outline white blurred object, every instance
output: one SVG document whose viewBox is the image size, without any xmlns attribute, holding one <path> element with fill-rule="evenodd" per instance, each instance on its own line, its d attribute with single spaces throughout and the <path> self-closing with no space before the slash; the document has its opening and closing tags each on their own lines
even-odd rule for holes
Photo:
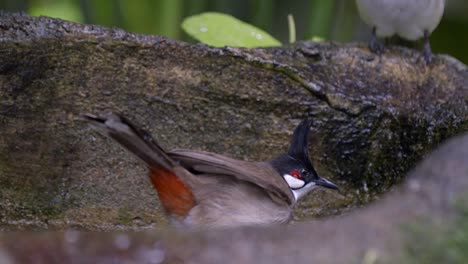
<svg viewBox="0 0 468 264">
<path fill-rule="evenodd" d="M 397 35 L 407 40 L 414 41 L 423 37 L 425 38 L 425 46 L 423 52 L 425 57 L 429 60 L 431 55 L 428 39 L 429 35 L 433 32 L 440 22 L 444 12 L 445 0 L 356 0 L 356 2 L 360 16 L 367 24 L 373 28 L 373 39 L 370 44 L 372 50 L 377 51 L 382 48 L 375 42 L 375 37 L 389 37 Z"/>
</svg>

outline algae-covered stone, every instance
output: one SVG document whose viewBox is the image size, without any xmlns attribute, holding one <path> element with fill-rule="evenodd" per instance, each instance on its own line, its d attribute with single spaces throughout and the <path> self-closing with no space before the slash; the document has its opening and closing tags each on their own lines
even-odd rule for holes
<svg viewBox="0 0 468 264">
<path fill-rule="evenodd" d="M 313 118 L 311 157 L 320 174 L 339 183 L 343 193 L 335 193 L 319 190 L 309 195 L 298 209 L 298 219 L 332 214 L 369 202 L 393 185 L 426 153 L 443 140 L 468 129 L 467 90 L 468 71 L 466 66 L 447 56 L 436 56 L 431 65 L 419 61 L 419 53 L 397 47 L 379 57 L 369 52 L 364 44 L 300 43 L 289 47 L 258 49 L 216 48 L 179 42 L 161 37 L 134 34 L 98 26 L 77 24 L 57 19 L 1 14 L 0 19 L 0 195 L 0 224 L 11 226 L 21 222 L 30 226 L 45 227 L 82 226 L 88 229 L 129 228 L 162 225 L 163 213 L 147 178 L 144 166 L 128 153 L 109 140 L 103 138 L 75 119 L 76 115 L 87 112 L 119 111 L 144 127 L 166 148 L 187 148 L 205 150 L 249 160 L 268 160 L 287 148 L 293 128 L 305 117 Z"/>
</svg>

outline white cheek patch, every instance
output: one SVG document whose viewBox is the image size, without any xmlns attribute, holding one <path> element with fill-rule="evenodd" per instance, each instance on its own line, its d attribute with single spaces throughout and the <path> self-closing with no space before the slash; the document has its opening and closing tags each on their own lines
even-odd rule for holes
<svg viewBox="0 0 468 264">
<path fill-rule="evenodd" d="M 290 188 L 295 189 L 297 189 L 303 187 L 305 184 L 305 182 L 292 176 L 288 174 L 286 174 L 283 176 L 286 181 L 290 187 Z"/>
<path fill-rule="evenodd" d="M 317 186 L 314 182 L 310 182 L 302 188 L 294 190 L 294 188 L 292 191 L 296 201 L 302 197 Z"/>
</svg>

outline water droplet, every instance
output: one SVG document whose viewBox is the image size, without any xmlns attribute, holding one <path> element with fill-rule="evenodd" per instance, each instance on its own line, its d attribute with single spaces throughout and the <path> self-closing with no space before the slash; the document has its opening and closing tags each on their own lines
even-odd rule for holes
<svg viewBox="0 0 468 264">
<path fill-rule="evenodd" d="M 123 250 L 127 250 L 130 246 L 131 242 L 129 237 L 126 235 L 122 234 L 115 236 L 114 244 L 118 249 Z"/>
<path fill-rule="evenodd" d="M 421 183 L 420 185 L 419 181 L 415 180 L 410 180 L 408 186 L 409 184 L 409 188 L 413 191 L 416 192 L 420 190 L 421 188 Z"/>
<path fill-rule="evenodd" d="M 11 264 L 16 263 L 7 251 L 3 249 L 0 249 L 0 263 L 9 264 Z"/>
<path fill-rule="evenodd" d="M 80 235 L 79 231 L 75 230 L 67 230 L 66 232 L 65 230 L 64 237 L 65 241 L 69 243 L 76 243 L 79 239 Z"/>
<path fill-rule="evenodd" d="M 163 262 L 165 258 L 165 254 L 163 250 L 156 248 L 150 249 L 145 247 L 140 250 L 139 255 L 139 260 L 143 263 L 145 263 L 158 264 Z"/>
<path fill-rule="evenodd" d="M 263 37 L 261 34 L 256 34 L 255 38 L 256 36 L 256 39 L 260 40 L 264 38 Z"/>
<path fill-rule="evenodd" d="M 208 28 L 204 26 L 203 25 L 200 29 L 201 32 L 207 32 L 208 30 Z"/>
<path fill-rule="evenodd" d="M 105 90 L 101 92 L 103 93 L 102 94 L 105 96 L 109 96 L 113 94 L 114 93 L 110 90 Z"/>
<path fill-rule="evenodd" d="M 78 95 L 83 98 L 87 98 L 88 96 L 88 94 L 82 91 L 78 91 Z"/>
</svg>

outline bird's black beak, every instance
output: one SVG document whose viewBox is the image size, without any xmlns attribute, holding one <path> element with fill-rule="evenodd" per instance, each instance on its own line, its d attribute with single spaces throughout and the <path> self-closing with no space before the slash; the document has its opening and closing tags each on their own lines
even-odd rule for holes
<svg viewBox="0 0 468 264">
<path fill-rule="evenodd" d="M 331 189 L 338 190 L 339 190 L 339 187 L 337 185 L 330 181 L 324 178 L 317 178 L 319 179 L 315 180 L 314 181 L 317 186 L 319 186 Z"/>
</svg>

